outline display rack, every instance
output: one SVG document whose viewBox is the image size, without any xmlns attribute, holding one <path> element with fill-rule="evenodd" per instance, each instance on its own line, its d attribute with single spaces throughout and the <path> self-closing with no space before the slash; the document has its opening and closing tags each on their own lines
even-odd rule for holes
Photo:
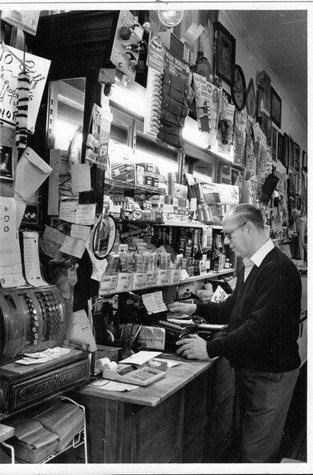
<svg viewBox="0 0 313 475">
<path fill-rule="evenodd" d="M 73 438 L 70 442 L 62 451 L 58 452 L 56 451 L 54 452 L 39 463 L 41 464 L 45 464 L 61 454 L 72 448 L 77 448 L 82 445 L 84 445 L 84 463 L 86 464 L 88 463 L 87 442 L 86 417 L 85 407 L 82 405 L 77 403 L 72 399 L 68 397 L 64 396 L 60 396 L 61 400 L 66 400 L 74 404 L 82 409 L 83 413 L 83 420 L 84 422 L 83 427 L 80 431 L 75 434 Z M 14 446 L 4 441 L 0 443 L 9 450 L 11 455 L 11 465 L 16 463 L 15 451 Z M 25 462 L 18 461 L 18 463 L 27 463 Z"/>
</svg>

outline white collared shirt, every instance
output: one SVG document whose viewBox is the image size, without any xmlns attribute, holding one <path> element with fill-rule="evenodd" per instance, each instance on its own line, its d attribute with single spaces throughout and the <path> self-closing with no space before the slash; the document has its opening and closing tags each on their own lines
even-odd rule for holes
<svg viewBox="0 0 313 475">
<path fill-rule="evenodd" d="M 258 249 L 250 258 L 244 258 L 243 261 L 245 267 L 244 279 L 245 281 L 255 264 L 258 268 L 260 266 L 263 260 L 266 256 L 275 246 L 272 240 L 268 239 L 265 244 Z"/>
</svg>

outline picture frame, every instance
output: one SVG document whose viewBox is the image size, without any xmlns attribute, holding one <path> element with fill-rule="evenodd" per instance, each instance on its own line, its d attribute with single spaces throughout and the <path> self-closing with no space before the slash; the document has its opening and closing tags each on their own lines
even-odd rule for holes
<svg viewBox="0 0 313 475">
<path fill-rule="evenodd" d="M 284 144 L 284 142 L 283 134 L 279 132 L 278 132 L 277 141 L 277 160 L 278 160 L 283 163 Z"/>
<path fill-rule="evenodd" d="M 278 130 L 274 127 L 272 127 L 272 138 L 271 142 L 272 152 L 272 159 L 273 161 L 277 161 L 277 150 Z"/>
<path fill-rule="evenodd" d="M 284 133 L 283 138 L 283 158 L 282 163 L 288 170 L 289 164 L 289 137 L 287 133 Z"/>
<path fill-rule="evenodd" d="M 301 172 L 300 171 L 300 157 L 301 159 L 300 152 L 300 147 L 295 141 L 293 145 L 294 151 L 294 158 L 293 156 L 294 171 L 297 173 Z"/>
<path fill-rule="evenodd" d="M 302 153 L 302 160 L 301 167 L 303 171 L 307 172 L 307 152 L 303 150 Z"/>
<path fill-rule="evenodd" d="M 281 126 L 281 117 L 282 101 L 281 99 L 273 87 L 271 87 L 271 100 L 270 115 L 272 120 L 279 129 Z"/>
<path fill-rule="evenodd" d="M 219 22 L 215 22 L 214 26 L 215 30 L 215 47 L 214 66 L 215 74 L 225 81 L 225 82 L 231 86 L 235 85 L 234 84 L 235 59 L 236 55 L 236 40 L 224 26 Z"/>
<path fill-rule="evenodd" d="M 291 136 L 289 136 L 289 157 L 288 166 L 288 170 L 294 170 L 294 142 Z"/>
<path fill-rule="evenodd" d="M 253 78 L 250 78 L 250 80 L 247 88 L 246 105 L 246 109 L 249 116 L 254 119 L 256 114 L 256 105 L 257 107 L 256 100 L 256 96 Z"/>
</svg>

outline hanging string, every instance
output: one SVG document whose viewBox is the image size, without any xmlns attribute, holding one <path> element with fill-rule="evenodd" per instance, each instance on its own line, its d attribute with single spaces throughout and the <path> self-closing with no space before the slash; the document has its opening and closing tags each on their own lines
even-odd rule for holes
<svg viewBox="0 0 313 475">
<path fill-rule="evenodd" d="M 16 130 L 15 137 L 16 145 L 18 152 L 19 158 L 27 146 L 28 132 L 28 109 L 29 103 L 30 81 L 30 77 L 25 67 L 26 62 L 25 57 L 26 53 L 25 49 L 26 49 L 25 43 L 24 41 L 23 58 L 22 64 L 23 68 L 22 71 L 18 74 L 16 91 L 17 97 Z"/>
</svg>

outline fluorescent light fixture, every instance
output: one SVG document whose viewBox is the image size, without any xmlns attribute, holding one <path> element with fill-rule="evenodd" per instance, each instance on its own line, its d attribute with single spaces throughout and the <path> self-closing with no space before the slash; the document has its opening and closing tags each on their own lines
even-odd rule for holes
<svg viewBox="0 0 313 475">
<path fill-rule="evenodd" d="M 146 99 L 146 92 L 145 88 L 134 82 L 130 82 L 129 84 L 125 84 L 118 79 L 112 87 L 112 92 L 109 97 L 111 101 L 135 115 L 141 117 L 145 117 Z"/>
</svg>

